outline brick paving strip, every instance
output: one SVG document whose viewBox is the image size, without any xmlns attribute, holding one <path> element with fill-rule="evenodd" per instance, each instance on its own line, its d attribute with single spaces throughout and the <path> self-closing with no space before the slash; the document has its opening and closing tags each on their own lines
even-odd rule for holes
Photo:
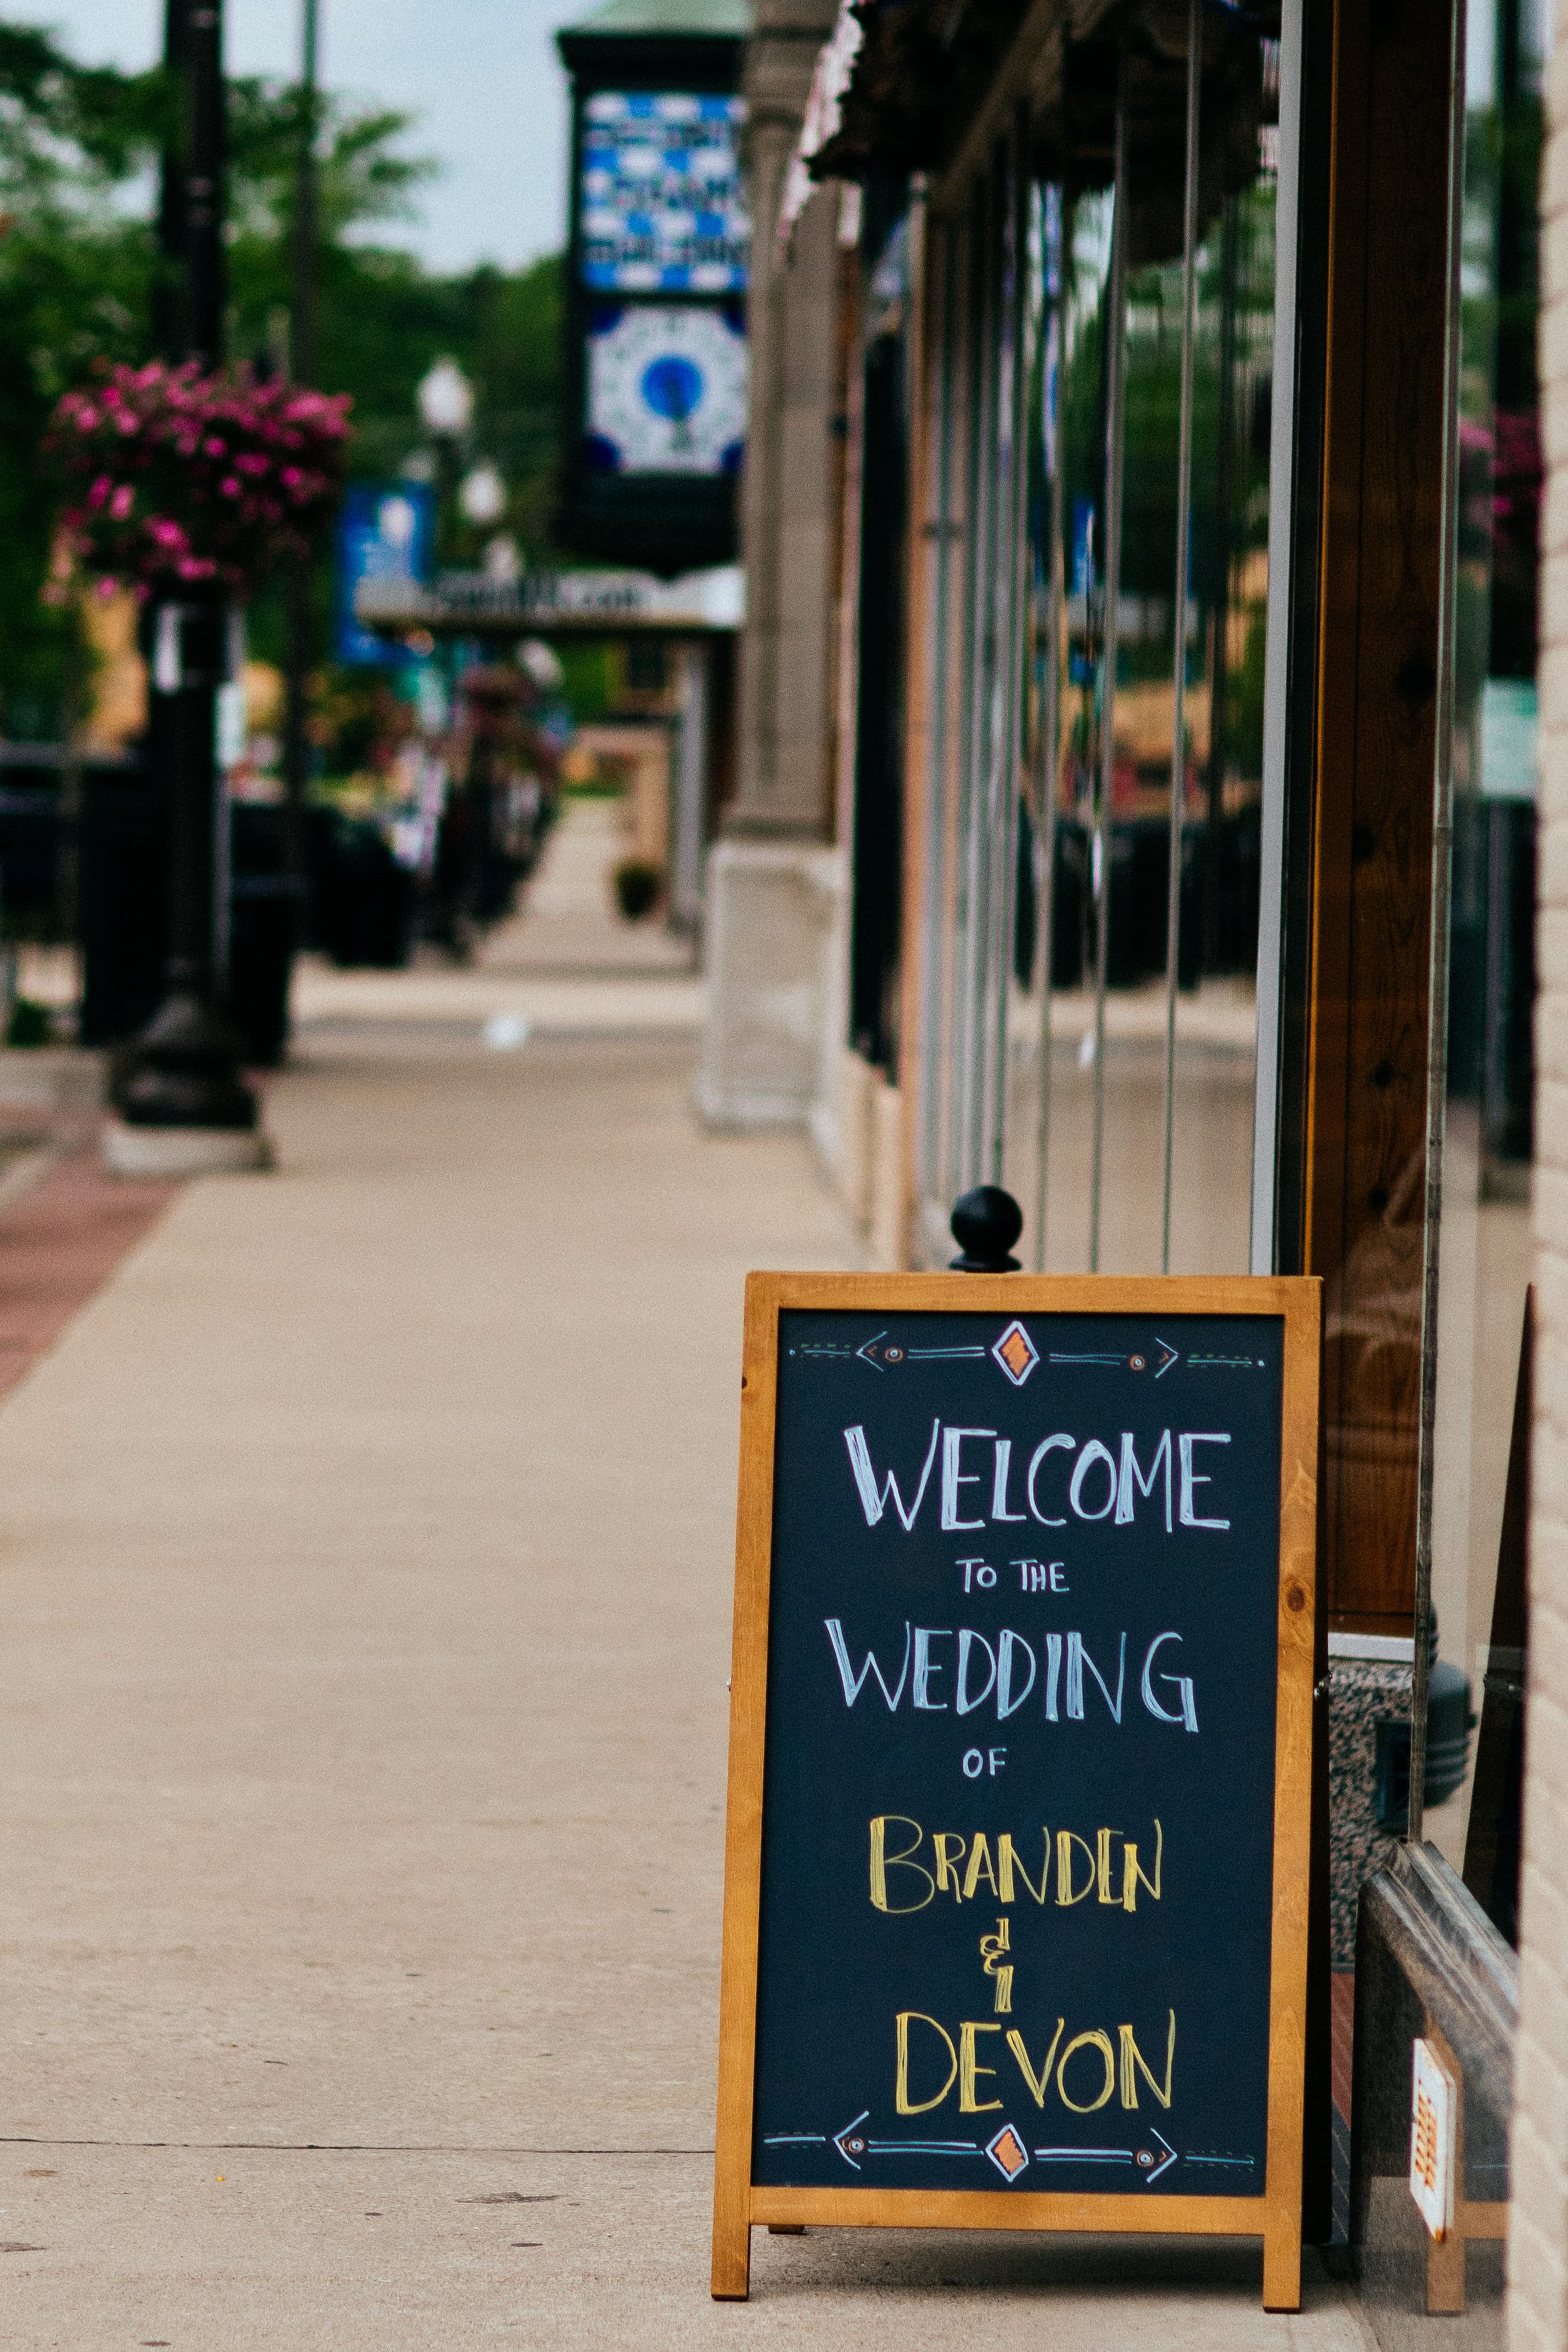
<svg viewBox="0 0 1568 2352">
<path fill-rule="evenodd" d="M 109 1175 L 99 1158 L 95 1133 L 84 1139 L 79 1121 L 65 1135 L 37 1143 L 0 1182 L 0 1400 L 16 1385 L 160 1218 L 183 1186 L 177 1181 L 130 1181 Z"/>
</svg>

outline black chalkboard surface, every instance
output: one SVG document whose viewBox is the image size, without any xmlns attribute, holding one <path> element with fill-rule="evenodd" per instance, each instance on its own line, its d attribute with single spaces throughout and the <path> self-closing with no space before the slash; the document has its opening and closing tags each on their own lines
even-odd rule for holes
<svg viewBox="0 0 1568 2352">
<path fill-rule="evenodd" d="M 942 1277 L 753 1277 L 748 1307 L 714 2292 L 739 2293 L 736 2229 L 826 2220 L 1256 2231 L 1272 2244 L 1270 2303 L 1299 2293 L 1300 2052 L 1310 1709 L 1317 1291 L 1310 1284 Z"/>
</svg>

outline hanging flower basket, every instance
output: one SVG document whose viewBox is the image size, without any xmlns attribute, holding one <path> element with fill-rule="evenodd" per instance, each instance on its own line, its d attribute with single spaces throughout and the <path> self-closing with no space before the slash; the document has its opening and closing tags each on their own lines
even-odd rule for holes
<svg viewBox="0 0 1568 2352">
<path fill-rule="evenodd" d="M 87 386 L 66 394 L 56 408 L 48 445 L 68 487 L 53 584 L 59 594 L 82 574 L 147 599 L 208 589 L 244 596 L 270 572 L 303 557 L 336 504 L 347 453 L 349 401 L 279 382 L 258 382 L 244 368 L 205 373 L 192 363 L 107 367 Z"/>
</svg>

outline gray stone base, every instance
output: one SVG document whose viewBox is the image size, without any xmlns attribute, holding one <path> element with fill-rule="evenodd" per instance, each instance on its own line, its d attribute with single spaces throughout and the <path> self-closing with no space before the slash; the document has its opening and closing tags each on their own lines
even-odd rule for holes
<svg viewBox="0 0 1568 2352">
<path fill-rule="evenodd" d="M 260 1171 L 275 1165 L 271 1140 L 262 1129 L 226 1129 L 131 1126 L 117 1118 L 106 1123 L 102 1139 L 103 1158 L 111 1172 L 126 1178 L 173 1180 L 208 1174 Z"/>
<path fill-rule="evenodd" d="M 1389 1658 L 1388 1650 L 1411 1652 L 1413 1643 L 1353 1636 L 1331 1636 L 1329 1681 L 1331 1964 L 1337 1969 L 1354 1966 L 1358 1898 L 1365 1878 L 1387 1863 L 1400 1841 L 1379 1830 L 1376 1814 L 1376 1752 L 1380 1726 L 1408 1721 L 1414 1668 L 1402 1657 Z"/>
<path fill-rule="evenodd" d="M 846 900 L 846 866 L 840 852 L 807 845 L 723 841 L 710 853 L 707 887 L 707 1011 L 694 1100 L 703 1123 L 719 1129 L 805 1129 L 817 1106 L 834 1098 L 843 1023 L 840 941 Z"/>
</svg>

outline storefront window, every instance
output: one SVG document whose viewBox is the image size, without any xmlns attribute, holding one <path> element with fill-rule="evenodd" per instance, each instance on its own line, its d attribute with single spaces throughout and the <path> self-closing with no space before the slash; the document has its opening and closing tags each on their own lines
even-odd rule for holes
<svg viewBox="0 0 1568 2352">
<path fill-rule="evenodd" d="M 1462 1874 L 1504 1933 L 1514 1938 L 1524 1638 L 1521 1383 L 1528 1381 L 1526 1298 L 1530 1262 L 1536 791 L 1537 558 L 1542 467 L 1535 354 L 1538 302 L 1537 188 L 1542 128 L 1542 35 L 1530 0 L 1472 0 L 1468 17 L 1453 555 L 1450 567 L 1452 854 L 1441 1223 L 1437 1265 L 1436 1385 L 1431 1443 L 1431 1595 L 1435 1654 L 1427 1722 L 1423 1831 Z"/>
<path fill-rule="evenodd" d="M 933 778 L 927 850 L 926 1090 L 921 1122 L 922 1244 L 935 1252 L 953 1193 L 976 1181 L 1004 1181 L 1026 1210 L 1025 1262 L 1053 1270 L 1245 1272 L 1249 1255 L 1272 370 L 1277 47 L 1238 16 L 1194 8 L 1174 42 L 1168 13 L 1135 10 L 1066 59 L 1062 115 L 1076 141 L 1048 180 L 1016 186 L 1016 142 L 1005 142 L 962 241 L 949 226 L 942 329 L 947 405 L 933 435 L 931 486 L 938 507 L 931 658 Z"/>
</svg>

